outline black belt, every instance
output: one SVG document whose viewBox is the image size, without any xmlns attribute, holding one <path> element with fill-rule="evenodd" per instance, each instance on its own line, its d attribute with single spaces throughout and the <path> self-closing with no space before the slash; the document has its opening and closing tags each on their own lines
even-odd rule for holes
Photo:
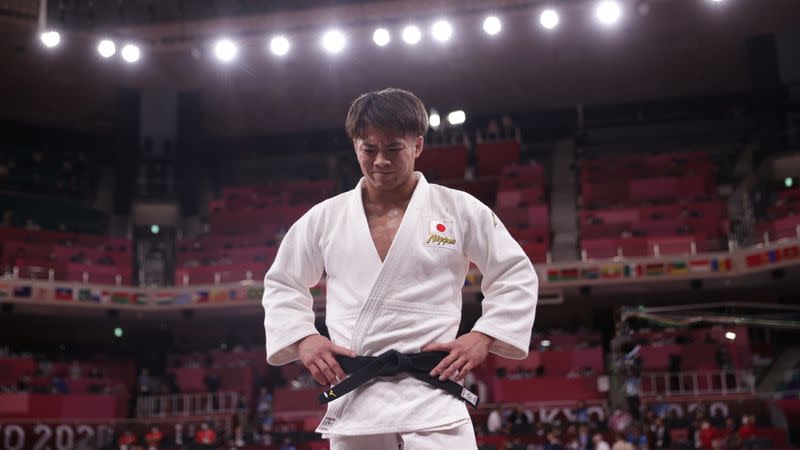
<svg viewBox="0 0 800 450">
<path fill-rule="evenodd" d="M 320 404 L 325 404 L 342 396 L 373 379 L 380 376 L 388 377 L 406 373 L 437 388 L 441 389 L 477 408 L 479 400 L 478 396 L 453 380 L 440 381 L 438 377 L 432 377 L 429 372 L 438 365 L 449 353 L 443 352 L 425 352 L 413 354 L 402 354 L 395 350 L 390 350 L 378 356 L 360 356 L 352 358 L 336 354 L 336 359 L 343 371 L 351 375 L 319 396 Z"/>
</svg>

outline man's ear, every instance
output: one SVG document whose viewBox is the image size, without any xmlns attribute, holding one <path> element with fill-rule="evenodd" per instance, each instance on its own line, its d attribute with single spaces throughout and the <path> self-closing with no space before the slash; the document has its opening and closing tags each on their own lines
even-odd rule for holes
<svg viewBox="0 0 800 450">
<path fill-rule="evenodd" d="M 418 158 L 421 154 L 423 150 L 424 144 L 424 136 L 418 136 L 415 143 L 415 158 Z"/>
</svg>

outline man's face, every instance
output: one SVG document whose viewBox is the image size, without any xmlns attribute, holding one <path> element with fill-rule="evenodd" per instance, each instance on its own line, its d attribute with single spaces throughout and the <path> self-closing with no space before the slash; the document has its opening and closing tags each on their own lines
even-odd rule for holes
<svg viewBox="0 0 800 450">
<path fill-rule="evenodd" d="M 353 140 L 357 158 L 363 175 L 370 186 L 380 191 L 393 191 L 403 186 L 413 174 L 414 164 L 415 159 L 421 154 L 423 147 L 423 140 L 422 136 L 403 135 L 397 132 L 383 131 L 370 127 L 365 130 L 364 136 Z"/>
</svg>

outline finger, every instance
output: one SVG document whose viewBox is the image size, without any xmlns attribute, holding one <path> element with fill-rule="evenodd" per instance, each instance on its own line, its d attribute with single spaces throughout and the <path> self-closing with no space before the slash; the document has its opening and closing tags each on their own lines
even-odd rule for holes
<svg viewBox="0 0 800 450">
<path fill-rule="evenodd" d="M 341 367 L 335 359 L 332 354 L 328 354 L 324 356 L 325 363 L 326 362 L 329 368 L 331 368 L 334 374 L 337 378 L 337 382 L 343 380 L 346 376 L 345 372 L 343 371 Z"/>
<path fill-rule="evenodd" d="M 467 361 L 465 365 L 459 369 L 458 374 L 454 377 L 454 381 L 459 382 L 459 381 L 463 381 L 467 373 L 473 369 L 474 365 L 471 361 Z"/>
<path fill-rule="evenodd" d="M 448 368 L 450 365 L 458 359 L 458 356 L 452 353 L 440 361 L 440 362 L 430 373 L 431 376 L 435 376 L 438 375 Z"/>
<path fill-rule="evenodd" d="M 325 385 L 325 380 L 321 372 L 314 363 L 312 363 L 307 366 L 313 377 L 319 384 L 324 385 Z"/>
<path fill-rule="evenodd" d="M 423 352 L 434 351 L 445 351 L 449 352 L 452 348 L 453 344 L 454 343 L 451 342 L 447 343 L 432 343 L 425 346 L 422 349 Z"/>
<path fill-rule="evenodd" d="M 442 373 L 439 378 L 440 381 L 445 381 L 451 378 L 456 372 L 458 370 L 465 365 L 467 359 L 462 357 L 457 360 L 453 363 L 446 369 Z"/>
<path fill-rule="evenodd" d="M 337 383 L 336 375 L 334 374 L 333 370 L 329 367 L 327 363 L 324 359 L 319 359 L 316 364 L 322 373 L 325 380 L 326 380 L 327 384 L 332 385 Z"/>
<path fill-rule="evenodd" d="M 331 352 L 338 354 L 346 356 L 353 358 L 357 356 L 357 354 L 353 351 L 349 349 L 335 344 L 331 344 L 330 349 Z"/>
</svg>

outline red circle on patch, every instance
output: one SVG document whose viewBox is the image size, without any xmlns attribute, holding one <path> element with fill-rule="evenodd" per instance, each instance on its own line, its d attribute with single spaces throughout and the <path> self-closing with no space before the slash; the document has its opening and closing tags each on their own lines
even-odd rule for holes
<svg viewBox="0 0 800 450">
<path fill-rule="evenodd" d="M 439 232 L 444 232 L 446 229 L 445 225 L 444 225 L 440 223 L 440 224 L 437 225 L 436 228 Z"/>
</svg>

